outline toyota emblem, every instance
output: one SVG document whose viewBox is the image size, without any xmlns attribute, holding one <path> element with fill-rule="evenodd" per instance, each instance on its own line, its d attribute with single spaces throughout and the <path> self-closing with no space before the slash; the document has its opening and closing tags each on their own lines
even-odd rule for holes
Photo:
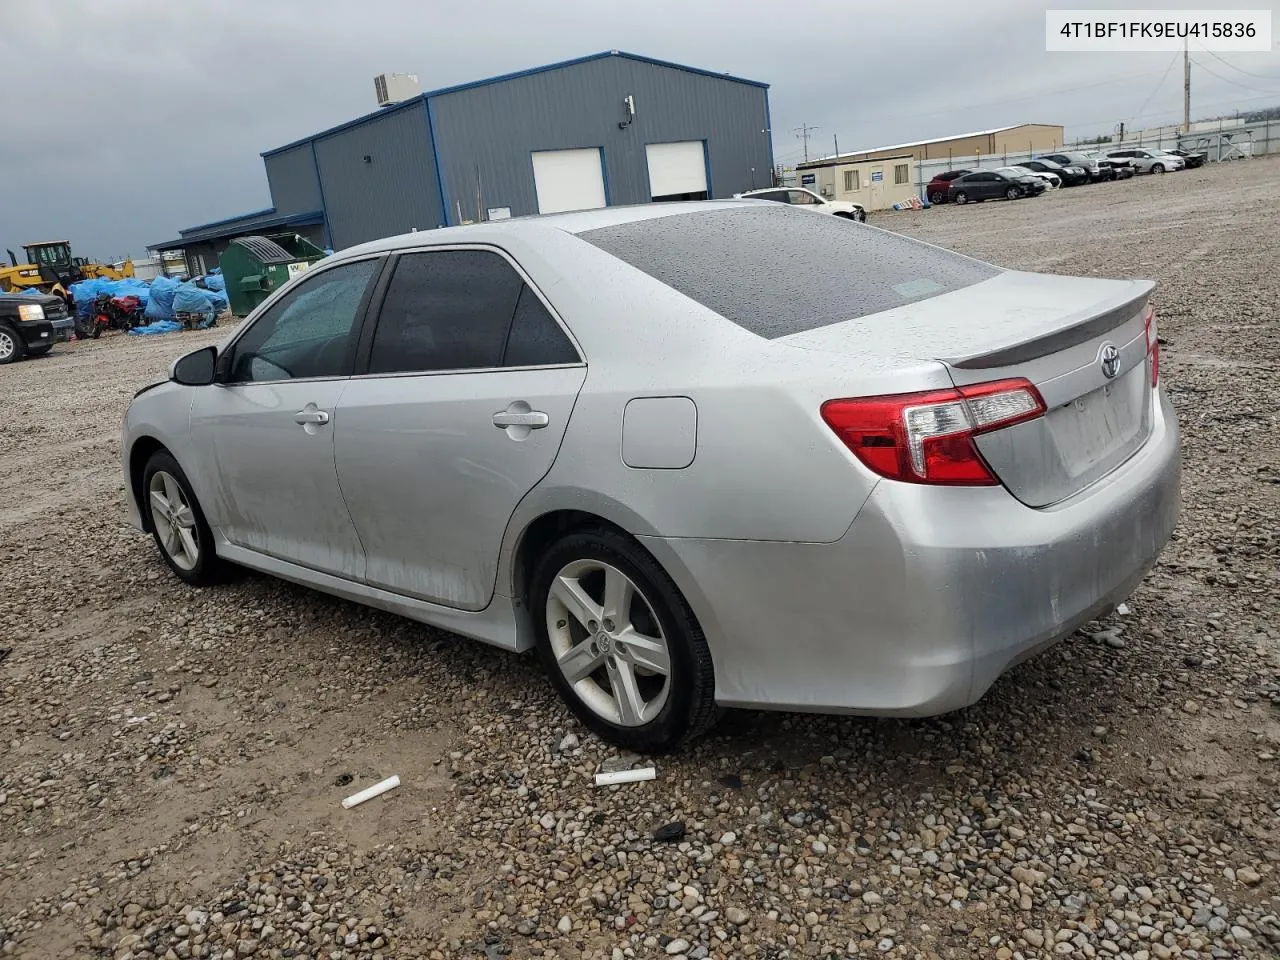
<svg viewBox="0 0 1280 960">
<path fill-rule="evenodd" d="M 1098 359 L 1102 372 L 1107 379 L 1115 378 L 1119 369 L 1119 350 L 1114 344 L 1107 342 L 1100 349 Z"/>
</svg>

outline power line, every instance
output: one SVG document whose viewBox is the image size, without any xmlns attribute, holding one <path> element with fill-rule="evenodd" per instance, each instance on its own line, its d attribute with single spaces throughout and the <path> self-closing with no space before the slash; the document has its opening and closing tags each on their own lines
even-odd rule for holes
<svg viewBox="0 0 1280 960">
<path fill-rule="evenodd" d="M 1238 72 L 1247 76 L 1273 81 L 1280 80 L 1280 77 L 1252 73 L 1236 66 L 1223 58 L 1197 40 L 1197 44 L 1206 52 L 1221 63 L 1230 68 Z"/>
<path fill-rule="evenodd" d="M 796 128 L 793 132 L 797 137 L 803 139 L 803 145 L 805 161 L 808 162 L 808 146 L 809 138 L 812 133 L 817 131 L 820 127 L 803 124 L 800 128 Z"/>
<path fill-rule="evenodd" d="M 1223 76 L 1212 70 L 1199 60 L 1195 60 L 1196 65 L 1212 76 L 1222 81 L 1244 89 L 1256 92 L 1280 96 L 1280 91 L 1276 90 L 1270 91 L 1248 85 Z"/>
<path fill-rule="evenodd" d="M 1182 55 L 1180 51 L 1169 62 L 1155 88 L 1147 99 L 1139 109 L 1138 113 L 1128 119 L 1134 119 L 1143 115 L 1142 112 L 1151 102 L 1159 91 L 1173 66 Z"/>
</svg>

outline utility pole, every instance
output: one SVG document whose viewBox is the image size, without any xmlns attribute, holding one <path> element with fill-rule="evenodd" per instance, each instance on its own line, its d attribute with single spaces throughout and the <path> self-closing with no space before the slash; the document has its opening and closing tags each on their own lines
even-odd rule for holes
<svg viewBox="0 0 1280 960">
<path fill-rule="evenodd" d="M 833 138 L 834 154 L 837 158 L 839 155 L 838 139 L 837 135 L 833 134 Z"/>
<path fill-rule="evenodd" d="M 1188 40 L 1184 38 L 1184 113 L 1183 134 L 1189 133 L 1191 123 L 1190 119 L 1191 75 Z"/>
<path fill-rule="evenodd" d="M 803 123 L 801 128 L 797 128 L 792 132 L 799 138 L 803 140 L 804 148 L 804 160 L 808 163 L 808 147 L 809 137 L 820 128 L 816 126 L 809 126 Z"/>
</svg>

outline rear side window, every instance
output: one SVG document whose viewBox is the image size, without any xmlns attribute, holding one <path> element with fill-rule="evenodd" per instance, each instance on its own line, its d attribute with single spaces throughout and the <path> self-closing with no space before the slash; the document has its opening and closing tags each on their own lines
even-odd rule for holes
<svg viewBox="0 0 1280 960">
<path fill-rule="evenodd" d="M 368 371 L 372 374 L 446 371 L 575 362 L 579 359 L 568 339 L 517 271 L 498 253 L 480 250 L 451 250 L 407 254 L 400 258 L 383 302 L 373 340 Z"/>
<path fill-rule="evenodd" d="M 783 207 L 763 206 L 687 213 L 617 224 L 581 233 L 580 237 L 753 333 L 772 339 L 876 313 L 967 287 L 999 274 L 995 267 L 891 233 L 841 219 Z"/>
</svg>

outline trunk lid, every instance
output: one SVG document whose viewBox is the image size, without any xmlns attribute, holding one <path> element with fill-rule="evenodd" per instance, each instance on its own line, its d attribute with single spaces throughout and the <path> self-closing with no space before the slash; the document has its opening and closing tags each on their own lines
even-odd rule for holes
<svg viewBox="0 0 1280 960">
<path fill-rule="evenodd" d="M 1151 282 L 1064 277 L 1010 271 L 973 286 L 877 314 L 783 338 L 780 342 L 799 348 L 895 359 L 942 361 L 957 387 L 1021 376 L 1038 387 L 1048 409 L 1043 417 L 979 436 L 974 442 L 994 473 L 1016 498 L 1031 507 L 1044 507 L 1068 498 L 1112 471 L 1140 449 L 1151 432 L 1153 404 L 1144 319 L 1152 286 Z"/>
</svg>

